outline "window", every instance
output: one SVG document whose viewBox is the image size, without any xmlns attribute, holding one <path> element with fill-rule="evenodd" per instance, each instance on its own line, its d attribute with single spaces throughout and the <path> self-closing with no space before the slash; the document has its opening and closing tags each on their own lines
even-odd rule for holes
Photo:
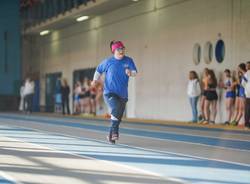
<svg viewBox="0 0 250 184">
<path fill-rule="evenodd" d="M 215 49 L 215 56 L 218 63 L 222 63 L 224 59 L 225 55 L 225 46 L 224 41 L 220 39 L 220 40 L 217 41 Z"/>
<path fill-rule="evenodd" d="M 206 64 L 208 64 L 212 62 L 213 54 L 213 47 L 211 42 L 206 42 L 204 46 L 204 60 Z"/>
<path fill-rule="evenodd" d="M 200 44 L 196 43 L 193 48 L 193 61 L 195 65 L 198 65 L 200 63 L 201 55 L 201 48 Z"/>
</svg>

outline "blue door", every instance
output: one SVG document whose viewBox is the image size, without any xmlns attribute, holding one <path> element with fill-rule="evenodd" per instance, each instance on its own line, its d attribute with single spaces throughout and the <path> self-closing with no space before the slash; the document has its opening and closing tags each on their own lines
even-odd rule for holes
<svg viewBox="0 0 250 184">
<path fill-rule="evenodd" d="M 55 112 L 55 108 L 60 102 L 60 95 L 61 79 L 62 73 L 54 73 L 50 74 L 47 74 L 46 77 L 46 112 Z"/>
</svg>

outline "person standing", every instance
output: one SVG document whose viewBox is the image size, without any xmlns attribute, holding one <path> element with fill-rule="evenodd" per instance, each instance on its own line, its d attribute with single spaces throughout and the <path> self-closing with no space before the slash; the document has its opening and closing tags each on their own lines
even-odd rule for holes
<svg viewBox="0 0 250 184">
<path fill-rule="evenodd" d="M 244 69 L 239 68 L 242 73 L 244 74 L 242 79 L 241 83 L 245 90 L 246 101 L 245 106 L 245 127 L 249 129 L 250 127 L 250 61 L 248 61 L 246 67 L 247 65 L 247 71 L 242 70 Z"/>
<path fill-rule="evenodd" d="M 79 114 L 80 114 L 81 110 L 80 101 L 81 85 L 79 81 L 75 83 L 74 88 L 73 94 L 74 102 L 73 113 L 74 115 Z"/>
<path fill-rule="evenodd" d="M 233 120 L 230 124 L 235 126 L 237 125 L 241 125 L 246 124 L 240 122 L 243 116 L 244 116 L 245 110 L 245 90 L 241 83 L 242 83 L 243 76 L 246 71 L 246 67 L 245 63 L 242 63 L 238 65 L 237 78 L 235 83 L 236 87 L 236 97 L 235 108 L 235 112 Z M 245 122 L 244 119 L 243 121 Z"/>
<path fill-rule="evenodd" d="M 217 87 L 217 79 L 213 70 L 209 70 L 208 72 L 208 76 L 205 82 L 208 88 L 207 88 L 206 92 L 205 107 L 205 121 L 201 124 L 207 124 L 212 123 L 210 124 L 215 124 L 215 120 L 217 112 L 217 103 L 218 97 L 216 89 Z M 211 119 L 210 117 L 211 114 Z"/>
<path fill-rule="evenodd" d="M 69 99 L 70 89 L 69 87 L 66 79 L 63 79 L 62 85 L 61 88 L 62 104 L 62 112 L 64 116 L 65 114 L 65 108 L 67 109 L 67 113 L 68 115 L 70 114 L 69 103 Z"/>
<path fill-rule="evenodd" d="M 34 89 L 35 85 L 33 80 L 30 79 L 32 78 L 27 78 L 25 82 L 24 88 L 23 91 L 24 99 L 23 108 L 25 112 L 29 114 L 32 113 L 33 97 L 34 93 Z"/>
<path fill-rule="evenodd" d="M 20 88 L 20 98 L 19 111 L 24 111 L 24 82 L 22 82 L 22 84 Z"/>
<path fill-rule="evenodd" d="M 206 93 L 208 88 L 207 84 L 206 80 L 207 82 L 208 73 L 209 69 L 207 68 L 205 68 L 202 74 L 201 81 L 201 91 L 200 106 L 200 110 L 201 114 L 199 115 L 199 119 L 200 123 L 204 122 L 206 118 L 205 117 L 205 110 L 206 112 L 205 105 L 205 101 L 207 93 Z"/>
<path fill-rule="evenodd" d="M 229 125 L 232 119 L 234 107 L 235 100 L 236 96 L 235 89 L 236 85 L 235 84 L 235 80 L 233 78 L 229 69 L 225 69 L 224 74 L 224 83 L 223 81 L 222 86 L 226 91 L 226 101 L 225 99 L 226 105 L 227 119 L 225 123 L 223 124 Z"/>
<path fill-rule="evenodd" d="M 192 110 L 192 121 L 190 122 L 197 123 L 198 119 L 198 115 L 197 106 L 199 97 L 201 93 L 201 90 L 199 81 L 197 73 L 194 71 L 190 71 L 189 74 L 189 80 L 187 90 L 187 92 L 189 99 Z"/>
<path fill-rule="evenodd" d="M 135 65 L 133 59 L 125 55 L 125 48 L 124 44 L 120 41 L 112 41 L 111 46 L 111 50 L 114 55 L 110 57 L 101 62 L 96 69 L 92 82 L 92 86 L 97 86 L 100 78 L 101 74 L 105 73 L 104 91 L 103 96 L 104 96 L 104 100 L 108 107 L 111 115 L 111 120 L 110 118 L 111 124 L 108 137 L 107 138 L 110 143 L 114 144 L 117 139 L 118 141 L 119 135 L 119 128 L 128 98 L 128 87 L 129 77 L 133 77 L 137 75 L 137 70 Z"/>
</svg>

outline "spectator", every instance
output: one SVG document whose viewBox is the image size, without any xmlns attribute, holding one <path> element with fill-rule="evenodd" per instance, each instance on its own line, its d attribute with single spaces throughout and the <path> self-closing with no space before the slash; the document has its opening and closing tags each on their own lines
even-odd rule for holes
<svg viewBox="0 0 250 184">
<path fill-rule="evenodd" d="M 61 84 L 61 89 L 62 105 L 62 112 L 64 116 L 65 114 L 65 108 L 67 109 L 67 113 L 68 115 L 70 114 L 69 103 L 69 99 L 70 89 L 69 87 L 66 79 L 63 79 L 62 86 Z"/>
<path fill-rule="evenodd" d="M 205 108 L 205 120 L 203 123 L 203 124 L 207 124 L 212 123 L 214 125 L 217 112 L 217 104 L 218 96 L 216 91 L 217 85 L 217 80 L 213 70 L 209 70 L 208 73 L 208 75 L 204 82 L 205 82 L 205 86 L 209 87 L 206 90 Z"/>
<path fill-rule="evenodd" d="M 24 83 L 23 81 L 22 84 L 20 88 L 20 100 L 19 109 L 20 111 L 24 111 L 24 105 L 25 107 L 24 102 L 24 86 L 25 88 Z"/>
<path fill-rule="evenodd" d="M 187 92 L 189 99 L 192 110 L 192 121 L 190 122 L 197 123 L 198 119 L 197 105 L 198 101 L 201 91 L 199 82 L 197 73 L 194 71 L 190 71 L 189 76 L 189 80 L 187 90 Z"/>
<path fill-rule="evenodd" d="M 33 98 L 34 92 L 34 88 L 35 86 L 34 81 L 31 80 L 31 78 L 27 78 L 25 82 L 23 93 L 24 95 L 24 100 L 23 107 L 24 111 L 28 114 L 32 113 Z"/>
<path fill-rule="evenodd" d="M 242 81 L 241 83 L 245 90 L 246 101 L 245 106 L 245 127 L 249 129 L 250 127 L 250 121 L 249 123 L 250 119 L 250 61 L 248 61 L 246 67 L 247 65 L 247 71 L 242 70 L 244 69 L 239 68 L 242 73 L 244 74 L 243 77 Z"/>
<path fill-rule="evenodd" d="M 90 87 L 90 113 L 94 115 L 96 115 L 96 101 L 97 87 L 91 86 Z"/>
<path fill-rule="evenodd" d="M 208 73 L 209 69 L 207 68 L 205 68 L 202 75 L 202 81 L 201 85 L 202 93 L 200 103 L 200 109 L 201 113 L 199 117 L 200 122 L 206 121 L 205 120 L 205 106 L 206 92 L 208 87 L 206 82 L 207 80 Z"/>
<path fill-rule="evenodd" d="M 90 112 L 90 90 L 89 81 L 88 83 L 89 79 L 86 76 L 83 81 L 80 95 L 81 112 L 81 113 L 85 114 L 89 114 Z"/>
<path fill-rule="evenodd" d="M 224 72 L 224 84 L 223 82 L 222 86 L 226 91 L 226 99 L 225 101 L 226 105 L 227 119 L 225 123 L 227 126 L 231 121 L 231 119 L 233 115 L 233 111 L 235 99 L 236 96 L 235 91 L 235 86 L 234 81 L 231 75 L 231 73 L 229 69 L 226 69 Z"/>
<path fill-rule="evenodd" d="M 80 98 L 81 88 L 81 84 L 78 80 L 78 83 L 77 81 L 74 87 L 74 111 L 73 109 L 74 113 L 75 114 L 79 114 L 80 112 L 81 107 L 80 104 Z"/>
<path fill-rule="evenodd" d="M 246 65 L 243 63 L 241 63 L 238 67 L 238 69 L 236 81 L 235 83 L 236 87 L 236 96 L 235 107 L 235 111 L 233 119 L 231 123 L 229 124 L 236 126 L 234 125 L 239 125 L 240 121 L 242 118 L 244 114 L 245 108 L 245 93 L 244 88 L 241 84 L 243 75 L 245 75 L 239 70 L 244 70 L 242 71 L 246 72 Z"/>
</svg>

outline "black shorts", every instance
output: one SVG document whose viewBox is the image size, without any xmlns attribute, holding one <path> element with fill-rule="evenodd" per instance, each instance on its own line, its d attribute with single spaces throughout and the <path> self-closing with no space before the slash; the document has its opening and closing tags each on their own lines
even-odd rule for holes
<svg viewBox="0 0 250 184">
<path fill-rule="evenodd" d="M 85 93 L 85 97 L 90 97 L 91 96 L 90 91 L 88 91 Z"/>
<path fill-rule="evenodd" d="M 95 99 L 96 97 L 96 95 L 95 94 L 91 94 L 91 99 Z"/>
<path fill-rule="evenodd" d="M 79 99 L 81 99 L 85 98 L 85 94 L 79 94 Z"/>
<path fill-rule="evenodd" d="M 218 100 L 218 96 L 216 91 L 207 91 L 206 94 L 206 100 L 210 101 L 217 100 Z"/>
<path fill-rule="evenodd" d="M 202 96 L 205 96 L 205 98 L 207 94 L 207 90 L 205 90 L 202 92 Z"/>
</svg>

